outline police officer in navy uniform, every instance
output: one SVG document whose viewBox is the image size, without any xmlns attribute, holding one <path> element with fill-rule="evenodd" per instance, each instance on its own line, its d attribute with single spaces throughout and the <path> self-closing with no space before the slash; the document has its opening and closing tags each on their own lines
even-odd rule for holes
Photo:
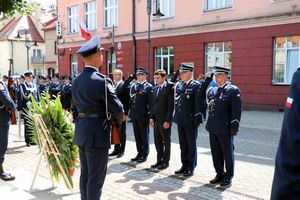
<svg viewBox="0 0 300 200">
<path fill-rule="evenodd" d="M 129 118 L 132 120 L 135 139 L 136 142 L 137 154 L 131 161 L 135 161 L 141 163 L 146 161 L 149 153 L 149 123 L 151 106 L 152 98 L 152 85 L 146 81 L 148 72 L 142 67 L 137 67 L 136 73 L 137 81 L 131 85 L 130 91 L 131 105 L 129 114 Z"/>
<path fill-rule="evenodd" d="M 215 178 L 210 181 L 211 184 L 219 184 L 223 187 L 228 187 L 231 185 L 231 181 L 234 175 L 234 147 L 233 140 L 238 131 L 241 117 L 242 107 L 242 101 L 240 92 L 239 88 L 231 84 L 228 80 L 228 75 L 230 70 L 227 68 L 216 66 L 214 69 L 215 81 L 217 86 L 209 88 L 207 91 L 207 99 L 209 114 L 206 126 L 206 130 L 209 132 L 209 136 L 212 156 L 213 162 L 214 167 L 217 174 Z M 224 161 L 225 163 L 225 170 L 224 170 Z"/>
<path fill-rule="evenodd" d="M 3 166 L 4 158 L 5 153 L 7 149 L 8 141 L 9 128 L 10 120 L 10 112 L 14 112 L 16 109 L 15 105 L 13 101 L 9 95 L 8 90 L 5 85 L 1 80 L 0 82 L 0 178 L 5 181 L 15 180 L 14 179 L 16 178 L 12 175 L 4 172 Z"/>
<path fill-rule="evenodd" d="M 39 83 L 38 87 L 40 95 L 41 94 L 45 94 L 47 92 L 48 86 L 46 82 L 46 77 L 44 75 L 40 75 L 39 78 Z"/>
<path fill-rule="evenodd" d="M 180 68 L 180 81 L 175 85 L 175 89 L 174 93 L 175 103 L 174 122 L 177 123 L 178 129 L 179 140 L 181 152 L 181 158 L 182 166 L 179 170 L 175 171 L 175 174 L 182 175 L 185 177 L 189 177 L 193 175 L 195 168 L 197 164 L 197 152 L 196 141 L 198 132 L 198 128 L 204 120 L 203 116 L 205 112 L 205 99 L 201 97 L 199 92 L 200 88 L 200 84 L 193 79 L 193 75 L 194 67 L 188 64 L 181 64 L 179 70 Z"/>
<path fill-rule="evenodd" d="M 63 109 L 70 111 L 71 107 L 72 96 L 71 93 L 72 85 L 71 80 L 72 82 L 72 78 L 71 76 L 67 76 L 66 78 L 65 76 L 63 87 L 62 85 L 61 95 L 62 96 L 60 96 Z"/>
<path fill-rule="evenodd" d="M 174 109 L 174 84 L 166 80 L 166 70 L 156 70 L 154 74 L 154 79 L 157 85 L 153 88 L 153 103 L 151 111 L 150 126 L 154 127 L 154 141 L 157 153 L 157 160 L 155 164 L 151 165 L 151 168 L 156 168 L 161 170 L 166 169 L 169 165 L 171 145 L 171 125 L 172 117 Z"/>
<path fill-rule="evenodd" d="M 60 75 L 59 77 L 59 73 L 55 73 L 51 79 L 51 81 L 49 85 L 49 92 L 51 99 L 55 99 L 57 96 L 61 91 L 62 86 L 61 85 L 59 81 Z"/>
<path fill-rule="evenodd" d="M 103 62 L 103 49 L 100 44 L 100 39 L 98 36 L 94 36 L 76 52 L 81 55 L 85 64 L 85 66 L 81 74 L 75 78 L 72 88 L 72 96 L 74 103 L 78 110 L 78 116 L 75 123 L 75 133 L 74 142 L 79 148 L 81 168 L 80 183 L 81 200 L 98 200 L 100 199 L 107 169 L 108 155 L 108 150 L 110 147 L 110 130 L 109 119 L 110 113 L 116 117 L 121 122 L 123 115 L 123 106 L 115 94 L 111 80 L 100 73 L 97 68 L 102 66 Z"/>
<path fill-rule="evenodd" d="M 39 91 L 36 84 L 33 81 L 33 73 L 30 71 L 26 71 L 25 73 L 24 71 L 25 82 L 20 84 L 19 88 L 18 99 L 18 110 L 21 111 L 21 114 L 24 119 L 24 130 L 25 130 L 24 134 L 25 138 L 25 142 L 28 147 L 32 144 L 33 144 L 31 140 L 31 136 L 29 132 L 28 121 L 26 117 L 24 117 L 24 114 L 31 100 L 31 94 L 34 96 L 35 100 L 39 102 Z"/>
<path fill-rule="evenodd" d="M 282 200 L 286 199 L 293 200 L 300 200 L 300 134 L 300 67 L 298 70 L 294 73 L 290 87 L 290 91 L 285 104 L 285 110 L 283 122 L 282 127 L 281 136 L 278 147 L 276 156 L 275 165 L 275 169 L 272 188 L 271 196 L 271 200 Z"/>
</svg>

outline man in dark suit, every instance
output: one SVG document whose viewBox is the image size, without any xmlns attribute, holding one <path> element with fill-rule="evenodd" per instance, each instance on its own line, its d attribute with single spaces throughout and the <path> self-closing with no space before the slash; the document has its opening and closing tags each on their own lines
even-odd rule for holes
<svg viewBox="0 0 300 200">
<path fill-rule="evenodd" d="M 281 136 L 276 156 L 275 167 L 271 196 L 271 200 L 281 200 L 285 199 L 294 200 L 300 200 L 300 141 L 300 78 L 300 67 L 298 70 L 294 73 L 290 88 L 289 94 L 285 104 L 285 110 L 283 122 L 282 127 Z"/>
<path fill-rule="evenodd" d="M 189 177 L 193 175 L 195 168 L 197 164 L 197 148 L 196 143 L 198 131 L 198 128 L 204 120 L 205 108 L 205 99 L 201 97 L 199 90 L 200 90 L 200 84 L 193 79 L 194 66 L 187 64 L 181 64 L 179 70 L 181 80 L 175 85 L 175 89 L 174 93 L 175 103 L 174 122 L 177 123 L 178 129 L 179 140 L 181 152 L 181 158 L 182 166 L 179 170 L 175 171 L 175 174 L 182 175 L 185 177 Z"/>
<path fill-rule="evenodd" d="M 132 79 L 128 79 L 125 81 L 123 81 L 123 74 L 122 70 L 118 69 L 117 69 L 113 71 L 113 77 L 114 87 L 117 96 L 123 105 L 125 113 L 121 126 L 119 129 L 119 134 L 120 144 L 116 144 L 115 143 L 113 152 L 108 155 L 111 156 L 117 156 L 117 158 L 121 158 L 124 154 L 126 142 L 126 119 L 128 114 L 129 108 L 130 97 L 129 96 L 129 89 L 128 87 Z"/>
<path fill-rule="evenodd" d="M 110 127 L 109 123 L 110 113 L 115 116 L 116 119 L 121 122 L 123 111 L 123 106 L 115 94 L 111 80 L 107 78 L 98 71 L 98 67 L 101 67 L 103 63 L 103 49 L 100 44 L 100 37 L 94 36 L 76 52 L 81 55 L 85 65 L 82 73 L 74 80 L 72 88 L 72 96 L 74 103 L 78 110 L 78 116 L 75 125 L 75 133 L 74 142 L 79 148 L 80 159 L 81 167 L 80 184 L 81 200 L 98 200 L 100 199 L 107 169 L 108 155 L 108 150 L 110 147 Z"/>
<path fill-rule="evenodd" d="M 137 81 L 131 85 L 130 91 L 131 105 L 129 114 L 129 118 L 132 120 L 134 133 L 136 144 L 137 152 L 139 153 L 135 157 L 130 160 L 135 161 L 139 163 L 145 162 L 149 153 L 149 124 L 150 112 L 152 100 L 152 85 L 146 81 L 148 72 L 142 67 L 137 67 L 136 73 Z"/>
<path fill-rule="evenodd" d="M 153 90 L 153 101 L 151 114 L 150 121 L 150 126 L 154 127 L 154 141 L 157 153 L 157 162 L 150 167 L 152 168 L 165 169 L 169 166 L 171 143 L 171 124 L 174 107 L 174 96 L 173 88 L 174 84 L 166 81 L 166 72 L 163 70 L 157 70 L 154 74 L 154 79 L 157 84 Z"/>
<path fill-rule="evenodd" d="M 31 140 L 31 135 L 29 132 L 28 121 L 24 114 L 28 106 L 28 104 L 31 100 L 31 94 L 34 96 L 35 100 L 39 102 L 39 91 L 36 84 L 33 81 L 33 73 L 30 71 L 26 71 L 25 73 L 24 71 L 25 82 L 20 84 L 19 86 L 18 101 L 18 110 L 20 111 L 21 115 L 24 119 L 24 130 L 25 142 L 28 147 L 32 144 L 34 144 Z"/>
<path fill-rule="evenodd" d="M 226 68 L 216 66 L 214 69 L 215 79 L 217 86 L 209 88 L 207 91 L 207 98 L 209 113 L 209 115 L 206 126 L 206 130 L 209 132 L 209 136 L 214 168 L 217 174 L 215 178 L 210 181 L 211 184 L 219 184 L 223 187 L 228 187 L 231 185 L 231 181 L 234 175 L 234 147 L 233 140 L 238 131 L 241 117 L 242 107 L 242 101 L 240 91 L 237 87 L 228 82 L 228 75 L 230 70 Z M 226 173 L 224 170 L 224 161 L 225 165 Z"/>
<path fill-rule="evenodd" d="M 6 153 L 8 142 L 9 127 L 10 121 L 10 112 L 14 112 L 16 110 L 15 105 L 13 101 L 9 95 L 8 90 L 5 85 L 1 80 L 0 82 L 0 178 L 5 181 L 15 180 L 14 179 L 16 178 L 12 175 L 4 172 L 3 166 L 4 158 L 5 153 Z"/>
</svg>

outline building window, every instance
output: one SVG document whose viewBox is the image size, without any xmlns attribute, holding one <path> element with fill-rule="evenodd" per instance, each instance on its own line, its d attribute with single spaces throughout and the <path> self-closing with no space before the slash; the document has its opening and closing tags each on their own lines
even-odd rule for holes
<svg viewBox="0 0 300 200">
<path fill-rule="evenodd" d="M 33 49 L 33 57 L 42 57 L 41 49 Z"/>
<path fill-rule="evenodd" d="M 96 1 L 91 2 L 87 3 L 85 5 L 85 18 L 88 30 L 90 31 L 92 30 L 96 30 L 97 28 L 97 21 L 96 23 L 97 15 L 97 8 Z"/>
<path fill-rule="evenodd" d="M 233 0 L 206 0 L 205 3 L 205 10 L 210 11 L 208 10 L 212 10 L 219 9 L 228 8 L 232 7 L 233 3 Z"/>
<path fill-rule="evenodd" d="M 78 33 L 79 31 L 79 22 L 78 24 L 79 16 L 79 7 L 77 6 L 72 6 L 74 7 L 69 7 L 68 10 L 68 33 Z"/>
<path fill-rule="evenodd" d="M 175 16 L 175 11 L 174 0 L 155 0 L 158 1 L 155 5 L 159 6 L 161 13 L 165 14 L 163 15 L 165 16 L 159 18 L 163 19 L 161 18 L 170 18 Z"/>
<path fill-rule="evenodd" d="M 118 26 L 118 0 L 104 0 L 104 27 L 107 27 Z"/>
<path fill-rule="evenodd" d="M 35 69 L 33 70 L 34 76 L 43 75 L 43 70 L 41 69 Z"/>
<path fill-rule="evenodd" d="M 73 55 L 71 55 L 71 67 L 70 65 L 71 69 L 70 72 L 71 70 L 71 76 L 78 75 L 78 64 L 77 55 L 75 54 Z"/>
<path fill-rule="evenodd" d="M 206 72 L 212 72 L 214 66 L 220 66 L 225 67 L 231 69 L 232 65 L 232 42 L 218 42 L 216 43 L 207 43 L 205 47 L 205 54 L 206 54 L 205 58 L 205 62 Z"/>
<path fill-rule="evenodd" d="M 275 38 L 274 43 L 274 51 L 273 78 L 273 83 L 275 83 L 290 84 L 292 79 L 293 74 L 297 69 L 300 65 L 300 36 L 290 36 L 286 37 L 279 37 Z"/>
<path fill-rule="evenodd" d="M 107 70 L 108 74 L 112 73 L 116 68 L 117 67 L 116 58 L 116 54 L 114 51 L 111 58 L 111 51 L 108 51 L 107 54 Z M 112 59 L 112 65 L 110 65 L 111 61 Z"/>
<path fill-rule="evenodd" d="M 169 46 L 165 47 L 159 47 L 155 48 L 155 70 L 160 69 L 164 69 L 167 73 L 169 75 L 173 74 L 174 68 L 174 49 L 172 46 Z"/>
</svg>

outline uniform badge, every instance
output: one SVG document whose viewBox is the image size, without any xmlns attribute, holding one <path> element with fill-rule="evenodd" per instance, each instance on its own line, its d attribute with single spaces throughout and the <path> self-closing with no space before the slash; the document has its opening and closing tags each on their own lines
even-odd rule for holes
<svg viewBox="0 0 300 200">
<path fill-rule="evenodd" d="M 293 99 L 289 97 L 288 97 L 286 101 L 285 106 L 286 107 L 290 109 L 292 107 Z"/>
<path fill-rule="evenodd" d="M 110 84 L 107 85 L 108 90 L 112 93 L 115 93 L 115 91 L 112 85 Z"/>
</svg>

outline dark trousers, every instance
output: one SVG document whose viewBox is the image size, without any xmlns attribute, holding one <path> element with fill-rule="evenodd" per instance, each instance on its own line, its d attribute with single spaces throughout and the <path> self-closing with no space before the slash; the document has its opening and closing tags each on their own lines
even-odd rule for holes
<svg viewBox="0 0 300 200">
<path fill-rule="evenodd" d="M 81 167 L 80 184 L 81 200 L 99 200 L 101 197 L 102 189 L 106 175 L 108 158 L 108 148 L 97 148 L 79 147 L 79 150 Z"/>
<path fill-rule="evenodd" d="M 0 126 L 0 165 L 2 165 L 4 161 L 4 156 L 6 152 L 8 143 L 8 136 L 9 130 L 9 126 Z"/>
<path fill-rule="evenodd" d="M 148 123 L 143 121 L 137 121 L 133 120 L 132 122 L 133 124 L 133 129 L 136 143 L 136 147 L 138 152 L 139 157 L 147 157 L 149 153 L 149 130 Z"/>
<path fill-rule="evenodd" d="M 224 161 L 225 163 L 226 172 L 225 174 L 228 178 L 232 178 L 234 174 L 234 151 L 233 136 L 227 135 L 218 135 L 211 133 L 209 134 L 211 150 L 214 168 L 215 168 L 217 174 L 224 174 Z"/>
<path fill-rule="evenodd" d="M 162 124 L 155 123 L 154 126 L 154 141 L 157 153 L 157 162 L 161 162 L 167 164 L 169 163 L 170 157 L 171 140 L 170 138 L 171 132 L 171 128 L 165 129 L 163 128 Z"/>
<path fill-rule="evenodd" d="M 26 117 L 23 117 L 24 121 L 24 133 L 25 143 L 28 144 L 32 143 L 31 138 L 31 133 L 30 135 L 28 124 L 29 126 L 28 121 Z"/>
<path fill-rule="evenodd" d="M 118 153 L 124 153 L 125 149 L 126 141 L 126 121 L 122 122 L 122 123 L 119 133 L 120 140 L 120 144 L 118 144 L 114 145 L 114 151 Z"/>
<path fill-rule="evenodd" d="M 181 157 L 182 167 L 185 169 L 190 170 L 194 170 L 197 164 L 197 148 L 196 143 L 198 130 L 196 127 L 192 126 L 184 126 L 178 125 L 178 130 L 179 140 L 181 152 Z"/>
</svg>

